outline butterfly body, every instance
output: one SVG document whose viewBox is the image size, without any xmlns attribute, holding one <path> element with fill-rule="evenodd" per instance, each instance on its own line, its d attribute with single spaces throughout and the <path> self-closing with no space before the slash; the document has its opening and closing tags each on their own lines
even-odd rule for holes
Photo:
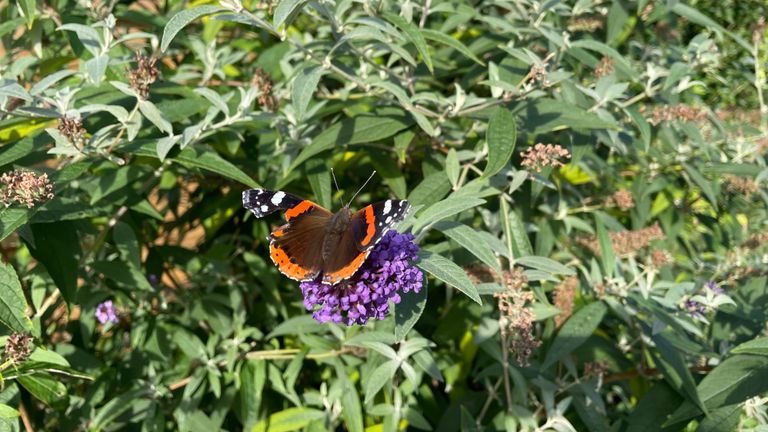
<svg viewBox="0 0 768 432">
<path fill-rule="evenodd" d="M 243 206 L 260 218 L 282 209 L 287 223 L 273 231 L 268 238 L 270 242 L 270 257 L 281 272 L 290 278 L 301 281 L 320 279 L 322 283 L 333 285 L 351 277 L 362 265 L 374 246 L 382 236 L 406 215 L 410 207 L 405 200 L 388 200 L 369 205 L 356 212 L 345 206 L 335 214 L 312 202 L 282 191 L 274 191 L 262 189 L 253 189 L 243 192 Z"/>
</svg>

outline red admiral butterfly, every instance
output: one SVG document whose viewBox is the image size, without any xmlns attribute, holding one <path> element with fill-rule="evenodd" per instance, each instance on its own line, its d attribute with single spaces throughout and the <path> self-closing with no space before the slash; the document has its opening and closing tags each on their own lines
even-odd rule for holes
<svg viewBox="0 0 768 432">
<path fill-rule="evenodd" d="M 322 274 L 320 282 L 333 285 L 354 275 L 364 262 L 374 246 L 393 225 L 402 220 L 411 206 L 404 200 L 388 200 L 369 205 L 353 213 L 346 204 L 335 214 L 312 202 L 282 191 L 274 191 L 262 189 L 252 189 L 243 192 L 243 205 L 259 219 L 278 210 L 284 210 L 287 223 L 273 231 L 268 238 L 271 258 L 281 272 L 291 279 L 302 281 L 314 280 Z"/>
</svg>

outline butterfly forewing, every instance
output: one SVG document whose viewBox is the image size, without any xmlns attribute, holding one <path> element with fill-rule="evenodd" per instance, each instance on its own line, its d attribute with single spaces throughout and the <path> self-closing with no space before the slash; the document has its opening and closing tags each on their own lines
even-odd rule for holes
<svg viewBox="0 0 768 432">
<path fill-rule="evenodd" d="M 397 223 L 403 220 L 410 208 L 409 202 L 403 200 L 386 200 L 365 207 L 353 214 L 350 229 L 354 236 L 358 249 L 362 251 L 372 248 L 383 236 L 388 231 Z"/>
</svg>

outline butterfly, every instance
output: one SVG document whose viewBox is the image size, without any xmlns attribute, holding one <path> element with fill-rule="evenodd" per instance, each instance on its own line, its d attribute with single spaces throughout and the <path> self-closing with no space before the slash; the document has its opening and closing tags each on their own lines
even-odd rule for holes
<svg viewBox="0 0 768 432">
<path fill-rule="evenodd" d="M 243 192 L 243 205 L 259 219 L 279 210 L 283 211 L 287 223 L 272 231 L 268 238 L 271 259 L 282 273 L 292 279 L 299 281 L 315 280 L 319 277 L 321 283 L 333 285 L 353 276 L 362 265 L 378 241 L 397 223 L 403 220 L 411 207 L 406 200 L 388 200 L 368 205 L 355 212 L 351 211 L 348 203 L 335 214 L 319 205 L 286 192 L 261 189 L 251 189 Z"/>
</svg>

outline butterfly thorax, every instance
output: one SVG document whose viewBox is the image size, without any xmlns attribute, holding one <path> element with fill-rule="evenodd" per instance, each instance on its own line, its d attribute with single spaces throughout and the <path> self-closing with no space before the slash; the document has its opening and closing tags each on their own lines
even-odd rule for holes
<svg viewBox="0 0 768 432">
<path fill-rule="evenodd" d="M 352 213 L 346 205 L 336 213 L 335 213 L 327 227 L 322 247 L 322 259 L 327 262 L 331 256 L 333 256 L 342 236 L 348 228 L 351 220 Z"/>
</svg>

